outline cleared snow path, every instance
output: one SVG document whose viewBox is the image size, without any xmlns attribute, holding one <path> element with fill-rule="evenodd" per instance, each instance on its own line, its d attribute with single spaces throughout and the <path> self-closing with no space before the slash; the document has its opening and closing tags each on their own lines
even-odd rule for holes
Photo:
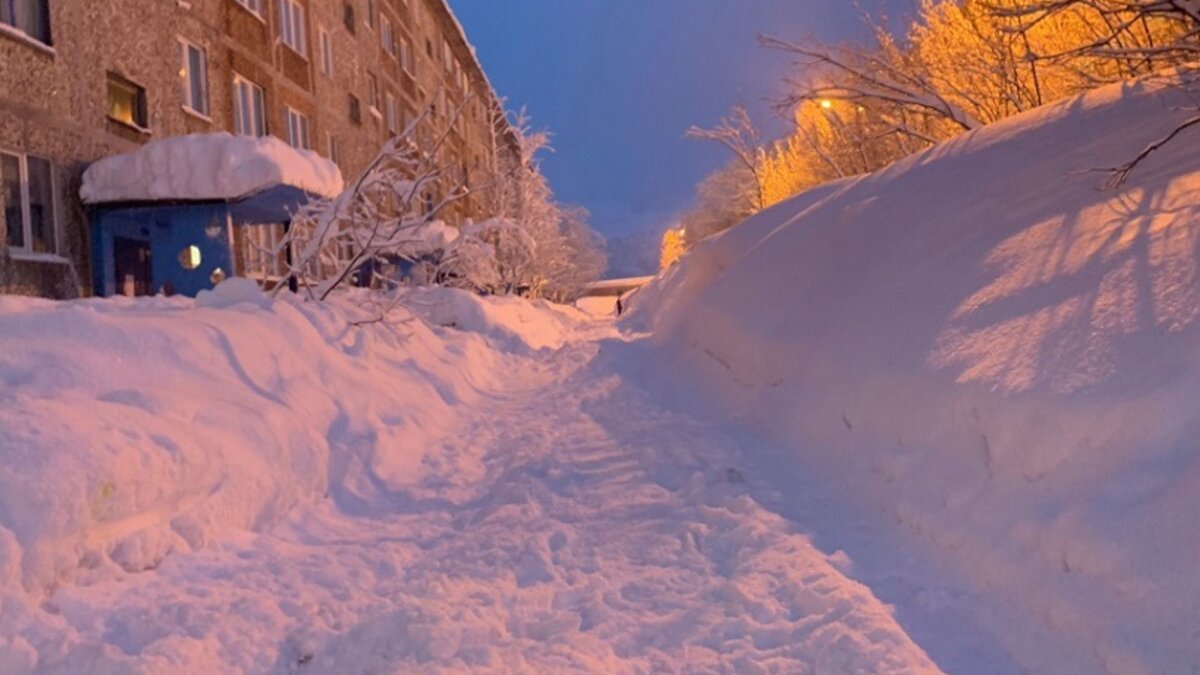
<svg viewBox="0 0 1200 675">
<path fill-rule="evenodd" d="M 420 483 L 398 488 L 371 470 L 376 438 L 334 426 L 333 439 L 352 449 L 353 459 L 333 469 L 328 501 L 298 510 L 270 533 L 223 540 L 198 553 L 170 556 L 159 568 L 112 583 L 62 588 L 44 605 L 75 644 L 63 659 L 39 666 L 49 672 L 149 672 L 362 673 L 475 671 L 504 672 L 692 672 L 889 673 L 940 672 L 870 589 L 852 579 L 854 566 L 843 552 L 829 556 L 817 549 L 798 523 L 777 514 L 815 509 L 814 519 L 841 527 L 854 519 L 828 505 L 813 485 L 796 494 L 774 494 L 727 431 L 690 415 L 667 411 L 626 375 L 637 346 L 613 340 L 580 342 L 537 358 L 511 377 L 507 391 L 488 393 L 440 448 L 429 449 Z M 963 622 L 935 607 L 913 624 L 939 630 L 934 616 L 950 617 L 958 623 L 940 644 L 951 663 L 996 663 Z M 872 537 L 851 527 L 841 536 L 865 545 Z M 938 590 L 936 605 L 954 605 L 952 596 Z M 910 604 L 930 603 L 928 591 Z"/>
</svg>

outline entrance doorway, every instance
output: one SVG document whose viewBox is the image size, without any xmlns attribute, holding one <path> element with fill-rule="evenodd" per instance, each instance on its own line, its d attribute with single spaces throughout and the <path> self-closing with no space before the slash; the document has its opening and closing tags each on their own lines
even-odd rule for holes
<svg viewBox="0 0 1200 675">
<path fill-rule="evenodd" d="M 141 296 L 152 295 L 151 243 L 123 237 L 114 237 L 114 254 L 116 290 L 118 294 L 130 296 Z"/>
</svg>

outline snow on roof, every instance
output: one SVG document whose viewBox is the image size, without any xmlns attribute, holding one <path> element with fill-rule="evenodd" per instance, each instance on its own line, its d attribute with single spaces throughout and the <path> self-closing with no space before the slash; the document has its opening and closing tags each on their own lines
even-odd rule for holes
<svg viewBox="0 0 1200 675">
<path fill-rule="evenodd" d="M 289 186 L 326 197 L 335 197 L 344 189 L 343 177 L 336 165 L 313 152 L 294 149 L 275 137 L 253 138 L 220 133 L 173 137 L 152 142 L 133 152 L 104 159 L 93 164 L 85 171 L 80 193 L 84 202 L 91 204 L 134 201 L 183 200 L 237 200 L 277 186 Z"/>
<path fill-rule="evenodd" d="M 647 285 L 656 278 L 653 276 L 643 276 L 639 277 L 635 277 L 611 279 L 597 281 L 586 285 L 586 290 L 603 290 L 633 288 L 638 288 Z"/>
</svg>

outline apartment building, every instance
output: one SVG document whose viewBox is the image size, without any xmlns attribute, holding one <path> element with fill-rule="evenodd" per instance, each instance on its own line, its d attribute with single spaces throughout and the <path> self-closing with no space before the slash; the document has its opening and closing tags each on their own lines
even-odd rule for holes
<svg viewBox="0 0 1200 675">
<path fill-rule="evenodd" d="M 250 136 L 273 135 L 298 148 L 310 149 L 334 161 L 349 181 L 356 177 L 376 154 L 381 144 L 426 111 L 419 133 L 426 139 L 445 136 L 443 160 L 467 186 L 478 184 L 491 167 L 516 155 L 515 138 L 500 113 L 500 104 L 446 0 L 107 0 L 98 3 L 67 0 L 0 0 L 0 292 L 65 298 L 91 292 L 88 215 L 77 197 L 83 168 L 97 159 L 130 151 L 151 140 L 179 135 L 225 131 Z M 483 198 L 473 194 L 444 215 L 452 222 L 482 215 Z"/>
</svg>

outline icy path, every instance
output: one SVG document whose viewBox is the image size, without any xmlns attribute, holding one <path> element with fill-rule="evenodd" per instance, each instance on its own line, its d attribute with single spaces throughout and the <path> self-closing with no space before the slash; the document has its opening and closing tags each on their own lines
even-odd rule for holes
<svg viewBox="0 0 1200 675">
<path fill-rule="evenodd" d="M 46 605 L 78 643 L 57 667 L 67 673 L 100 663 L 117 672 L 381 673 L 477 670 L 489 672 L 678 672 L 889 673 L 940 672 L 868 588 L 853 580 L 846 554 L 826 555 L 813 546 L 800 525 L 776 513 L 821 505 L 814 495 L 771 495 L 729 436 L 711 423 L 665 410 L 615 368 L 625 344 L 586 341 L 539 359 L 462 419 L 459 433 L 427 452 L 419 483 L 393 486 L 372 466 L 387 450 L 348 429 L 335 431 L 358 459 L 334 471 L 329 500 L 298 512 L 269 534 L 239 536 L 196 554 L 171 556 L 157 569 L 114 583 L 60 589 Z"/>
</svg>

